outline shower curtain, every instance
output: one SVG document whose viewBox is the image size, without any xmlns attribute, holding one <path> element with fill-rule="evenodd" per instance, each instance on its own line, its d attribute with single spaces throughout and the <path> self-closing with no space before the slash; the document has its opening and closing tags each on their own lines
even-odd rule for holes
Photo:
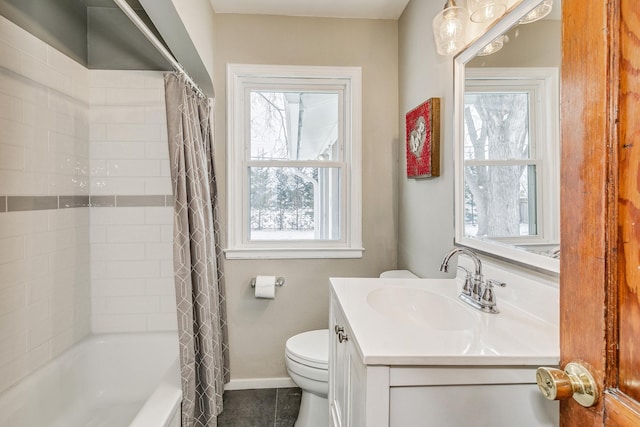
<svg viewBox="0 0 640 427">
<path fill-rule="evenodd" d="M 183 400 L 182 407 L 182 427 L 216 427 L 217 416 L 222 410 L 222 398 L 224 383 L 229 382 L 228 345 L 224 281 L 222 271 L 217 204 L 217 194 L 214 165 L 213 139 L 211 125 L 211 106 L 207 99 L 202 97 L 177 73 L 170 73 L 165 76 L 165 91 L 170 165 L 174 199 L 174 239 L 173 248 Z"/>
</svg>

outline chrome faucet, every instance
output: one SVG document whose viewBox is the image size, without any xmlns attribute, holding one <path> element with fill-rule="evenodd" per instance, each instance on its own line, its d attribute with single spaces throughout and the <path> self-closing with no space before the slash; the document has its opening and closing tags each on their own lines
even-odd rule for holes
<svg viewBox="0 0 640 427">
<path fill-rule="evenodd" d="M 454 248 L 446 254 L 440 267 L 440 271 L 447 272 L 449 263 L 452 257 L 457 254 L 464 254 L 470 257 L 474 263 L 475 269 L 473 275 L 466 269 L 462 267 L 457 267 L 466 273 L 465 282 L 463 289 L 459 296 L 460 299 L 477 309 L 489 313 L 499 313 L 494 290 L 494 286 L 506 287 L 506 283 L 491 279 L 485 281 L 482 272 L 482 264 L 480 259 L 475 252 L 466 248 Z"/>
</svg>

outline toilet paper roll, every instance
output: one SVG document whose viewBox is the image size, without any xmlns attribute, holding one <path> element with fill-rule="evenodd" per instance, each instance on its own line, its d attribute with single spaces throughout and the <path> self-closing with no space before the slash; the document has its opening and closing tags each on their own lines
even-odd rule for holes
<svg viewBox="0 0 640 427">
<path fill-rule="evenodd" d="M 276 276 L 263 276 L 259 275 L 256 277 L 255 288 L 255 297 L 258 298 L 273 299 L 275 296 L 275 290 Z"/>
</svg>

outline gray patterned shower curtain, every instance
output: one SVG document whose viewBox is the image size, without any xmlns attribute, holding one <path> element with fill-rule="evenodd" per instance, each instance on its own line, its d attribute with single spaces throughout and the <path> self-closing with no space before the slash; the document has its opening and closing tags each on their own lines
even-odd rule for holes
<svg viewBox="0 0 640 427">
<path fill-rule="evenodd" d="M 221 412 L 224 383 L 229 382 L 228 347 L 225 295 L 219 240 L 216 181 L 214 171 L 214 158 L 210 103 L 185 82 L 178 73 L 170 73 L 165 76 L 165 92 L 171 175 L 174 195 L 174 239 L 173 248 L 183 400 L 182 407 L 182 427 L 216 427 L 217 415 Z"/>
</svg>

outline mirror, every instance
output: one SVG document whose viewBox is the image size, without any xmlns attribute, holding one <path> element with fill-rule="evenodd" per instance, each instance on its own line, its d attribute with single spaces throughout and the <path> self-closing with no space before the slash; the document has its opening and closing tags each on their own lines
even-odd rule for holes
<svg viewBox="0 0 640 427">
<path fill-rule="evenodd" d="M 455 213 L 456 243 L 493 255 L 550 272 L 559 273 L 559 155 L 559 72 L 561 61 L 561 22 L 559 13 L 552 13 L 544 19 L 524 24 L 522 19 L 543 2 L 539 0 L 524 0 L 513 8 L 467 48 L 457 56 L 454 63 L 455 83 L 455 168 L 456 176 Z M 560 11 L 560 3 L 556 0 L 553 7 Z"/>
</svg>

